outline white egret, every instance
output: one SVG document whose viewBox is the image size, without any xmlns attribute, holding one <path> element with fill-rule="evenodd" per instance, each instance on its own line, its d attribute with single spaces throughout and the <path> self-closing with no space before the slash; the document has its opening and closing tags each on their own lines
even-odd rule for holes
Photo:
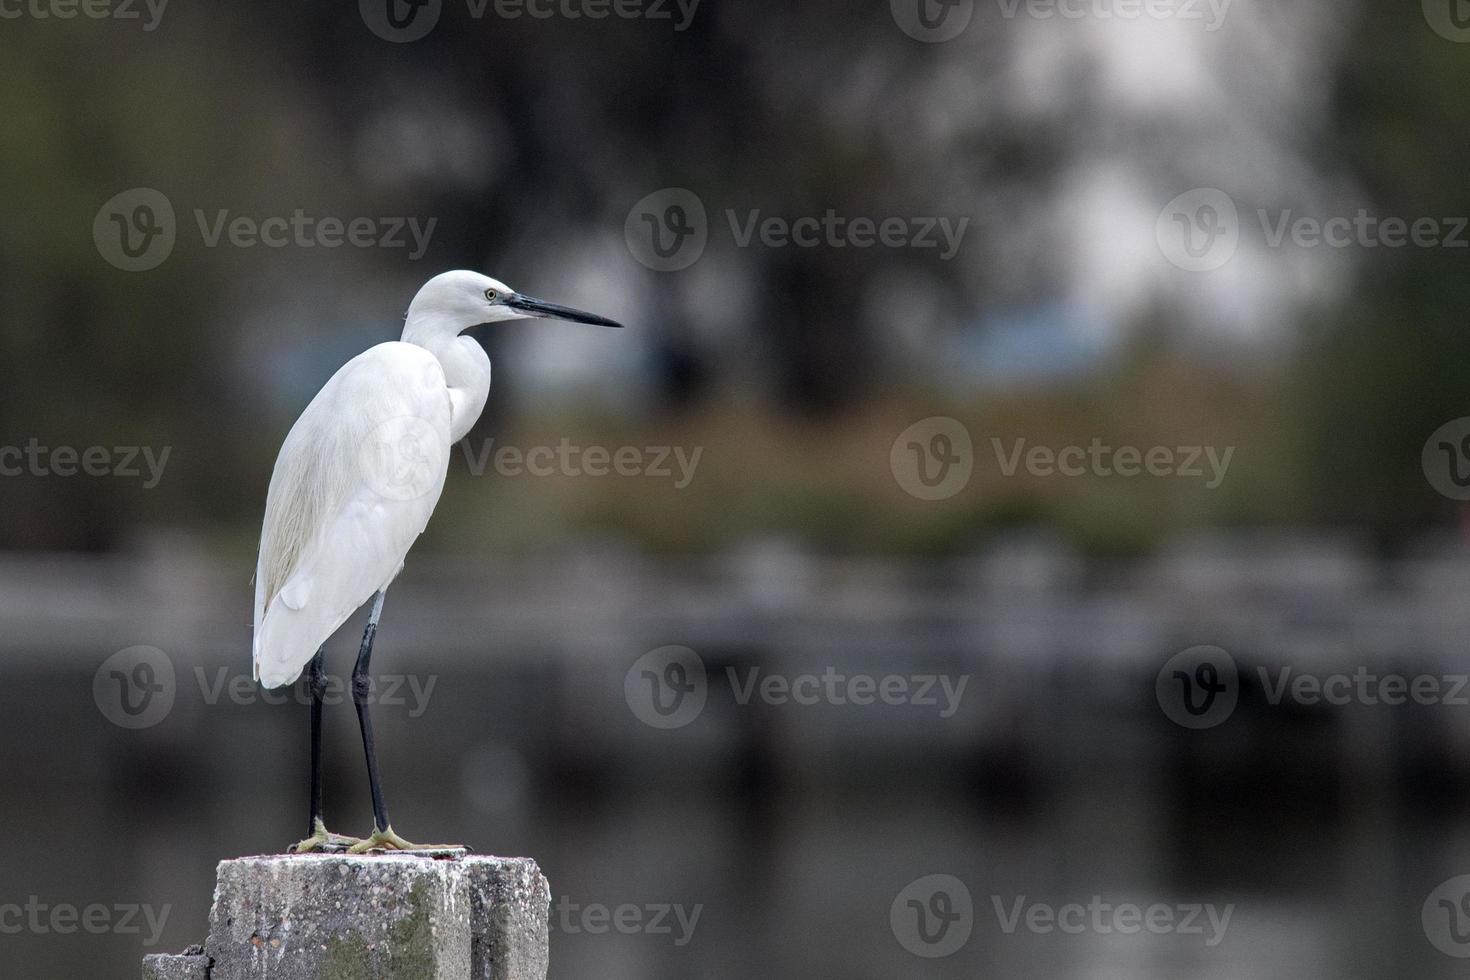
<svg viewBox="0 0 1470 980">
<path fill-rule="evenodd" d="M 612 327 L 621 325 L 605 318 L 520 295 L 495 279 L 470 271 L 451 271 L 427 281 L 409 305 L 401 341 L 379 344 L 348 362 L 321 389 L 288 433 L 276 462 L 269 488 L 255 580 L 253 658 L 255 678 L 268 689 L 293 684 L 307 668 L 311 694 L 311 835 L 294 848 L 299 852 L 347 847 L 357 853 L 372 849 L 416 849 L 393 831 L 383 799 L 368 708 L 370 658 L 386 591 L 400 572 L 409 549 L 426 526 L 444 486 L 451 446 L 467 434 L 487 403 L 492 365 L 482 346 L 461 333 L 476 325 L 522 318 L 551 318 Z M 375 830 L 365 841 L 328 833 L 322 807 L 321 739 L 325 641 L 369 599 L 373 603 L 352 677 L 352 694 L 360 723 L 372 797 Z"/>
</svg>

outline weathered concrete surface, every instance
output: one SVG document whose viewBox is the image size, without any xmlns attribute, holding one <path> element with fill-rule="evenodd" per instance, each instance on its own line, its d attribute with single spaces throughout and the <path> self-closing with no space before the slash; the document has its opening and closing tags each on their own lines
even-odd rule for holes
<svg viewBox="0 0 1470 980">
<path fill-rule="evenodd" d="M 466 862 L 470 867 L 472 919 L 472 980 L 544 980 L 548 972 L 550 891 L 548 882 L 534 861 L 527 859 L 471 858 Z"/>
<path fill-rule="evenodd" d="M 200 954 L 155 954 L 144 957 L 142 980 L 210 980 L 208 956 Z"/>
<path fill-rule="evenodd" d="M 345 980 L 349 978 L 393 978 L 397 980 L 469 980 L 471 940 L 468 878 L 461 864 L 407 855 L 362 857 L 306 855 L 252 858 L 222 862 L 219 871 L 207 950 L 213 959 L 210 980 Z"/>
<path fill-rule="evenodd" d="M 549 884 L 531 859 L 464 856 L 438 859 L 414 854 L 264 856 L 221 862 L 204 956 L 148 957 L 143 972 L 148 980 L 545 980 L 548 964 Z"/>
</svg>

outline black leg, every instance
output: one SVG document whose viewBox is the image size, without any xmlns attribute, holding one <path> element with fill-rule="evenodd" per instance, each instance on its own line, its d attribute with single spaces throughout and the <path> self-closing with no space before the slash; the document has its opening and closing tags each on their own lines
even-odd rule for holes
<svg viewBox="0 0 1470 980">
<path fill-rule="evenodd" d="M 323 646 L 314 657 L 308 668 L 308 684 L 312 698 L 310 708 L 311 730 L 311 793 L 310 797 L 311 819 L 308 830 L 308 837 L 316 834 L 319 827 L 323 825 L 322 721 L 323 715 L 323 699 L 327 683 L 324 667 L 325 646 Z"/>
<path fill-rule="evenodd" d="M 353 697 L 360 723 L 368 769 L 374 813 L 375 831 L 388 831 L 390 823 L 383 799 L 375 751 L 371 721 L 367 703 L 370 692 L 370 680 L 369 676 L 371 653 L 384 600 L 384 593 L 380 593 L 375 597 L 352 678 Z"/>
</svg>

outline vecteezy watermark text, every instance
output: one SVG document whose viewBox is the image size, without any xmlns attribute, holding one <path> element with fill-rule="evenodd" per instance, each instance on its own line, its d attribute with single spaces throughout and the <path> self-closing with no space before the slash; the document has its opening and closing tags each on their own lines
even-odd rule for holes
<svg viewBox="0 0 1470 980">
<path fill-rule="evenodd" d="M 227 667 L 216 668 L 211 674 L 203 667 L 196 667 L 194 671 L 203 704 L 213 706 L 225 701 L 236 705 L 247 706 L 258 702 L 273 705 L 295 703 L 305 706 L 312 702 L 312 693 L 309 681 L 304 678 L 285 688 L 265 689 L 247 674 L 233 672 Z M 417 719 L 425 713 L 438 680 L 438 675 L 429 675 L 425 678 L 416 675 L 382 674 L 367 677 L 366 704 L 388 707 L 409 707 L 408 717 Z M 348 679 L 327 673 L 322 694 L 322 703 L 329 707 L 351 701 L 351 684 Z"/>
<path fill-rule="evenodd" d="M 966 675 L 916 674 L 879 676 L 863 673 L 845 673 L 830 665 L 820 673 L 784 674 L 753 667 L 744 670 L 731 666 L 723 672 L 736 704 L 744 708 L 754 702 L 776 707 L 825 705 L 862 708 L 881 706 L 936 709 L 939 717 L 947 720 L 957 714 L 970 676 Z M 709 693 L 709 677 L 702 659 L 688 647 L 666 646 L 645 653 L 627 671 L 624 678 L 625 701 L 635 716 L 650 726 L 663 729 L 681 728 L 691 723 L 703 712 Z"/>
<path fill-rule="evenodd" d="M 37 20 L 71 20 L 80 17 L 95 20 L 141 21 L 142 31 L 152 33 L 159 25 L 170 0 L 0 0 L 0 20 L 32 19 Z M 149 18 L 143 20 L 145 9 Z"/>
<path fill-rule="evenodd" d="M 672 24 L 675 33 L 682 33 L 691 26 L 701 0 L 465 0 L 466 13 L 476 22 L 492 14 L 499 20 L 515 21 L 524 18 L 540 21 L 556 19 L 602 21 L 611 18 L 627 21 L 636 20 Z M 437 25 L 444 8 L 444 0 L 359 0 L 359 11 L 367 28 L 383 40 L 395 43 L 409 43 L 426 37 Z"/>
<path fill-rule="evenodd" d="M 1013 440 L 1008 450 L 999 438 L 991 438 L 991 443 L 1001 474 L 1007 477 L 1016 475 L 1023 463 L 1028 474 L 1039 477 L 1058 475 L 1066 477 L 1096 476 L 1129 478 L 1142 476 L 1202 479 L 1206 489 L 1216 489 L 1222 484 L 1234 453 L 1234 447 L 1225 447 L 1222 451 L 1212 446 L 1111 446 L 1094 437 L 1087 446 L 1072 445 L 1055 448 L 1043 445 L 1029 445 L 1026 439 Z"/>
<path fill-rule="evenodd" d="M 1022 16 L 1039 20 L 1072 20 L 1125 21 L 1152 20 L 1202 21 L 1206 32 L 1215 32 L 1221 28 L 1233 0 L 997 0 L 1002 16 L 1009 20 Z"/>
<path fill-rule="evenodd" d="M 990 895 L 990 902 L 1001 934 L 1012 935 L 1022 930 L 1037 935 L 1063 934 L 1132 935 L 1143 933 L 1202 937 L 1206 947 L 1214 947 L 1224 940 L 1236 907 L 1232 904 L 1158 902 L 1147 904 L 1105 901 L 1100 894 L 1086 900 L 1054 904 L 1029 900 L 1025 895 L 1008 896 Z M 965 882 L 949 874 L 931 874 L 913 881 L 899 892 L 890 908 L 890 927 L 899 943 L 916 956 L 932 959 L 951 955 L 967 944 L 975 925 L 975 905 Z"/>
<path fill-rule="evenodd" d="M 496 446 L 495 438 L 487 438 L 476 450 L 466 439 L 461 446 L 468 471 L 475 476 L 483 476 L 492 465 L 497 475 L 505 477 L 529 476 L 539 478 L 558 476 L 603 478 L 613 476 L 671 480 L 675 489 L 685 489 L 692 483 L 704 449 L 673 446 L 624 446 L 613 448 L 598 445 L 580 446 L 564 436 L 555 446 L 543 445 L 525 448 L 508 445 Z"/>
<path fill-rule="evenodd" d="M 702 0 L 466 0 L 470 15 L 477 20 L 485 16 L 487 6 L 499 19 L 514 20 L 524 17 L 539 20 L 558 18 L 569 20 L 604 20 L 610 18 L 629 20 L 670 21 L 676 33 L 683 33 L 691 25 Z"/>
<path fill-rule="evenodd" d="M 1032 477 L 1171 478 L 1199 480 L 1207 491 L 1217 489 L 1225 479 L 1236 448 L 1192 445 L 1115 446 L 1096 436 L 1087 443 L 1056 446 L 1033 444 L 1023 437 L 1008 441 L 992 437 L 989 442 L 999 474 L 1010 479 L 1023 471 Z M 955 496 L 968 485 L 975 465 L 975 449 L 966 426 L 952 418 L 932 417 L 909 426 L 897 437 L 890 450 L 890 469 L 897 483 L 910 495 L 923 500 L 940 500 Z"/>
<path fill-rule="evenodd" d="M 203 209 L 195 209 L 194 215 L 202 241 L 207 248 L 217 248 L 222 241 L 236 248 L 266 247 L 275 249 L 288 247 L 332 249 L 345 245 L 356 248 L 411 249 L 407 256 L 411 262 L 423 258 L 438 220 L 432 217 L 421 224 L 418 217 L 357 217 L 346 219 L 333 216 L 316 216 L 298 208 L 288 216 L 256 216 L 233 214 L 227 209 L 218 209 L 209 216 Z"/>
<path fill-rule="evenodd" d="M 1320 673 L 1284 666 L 1277 668 L 1256 666 L 1256 678 L 1267 705 L 1274 708 L 1286 703 L 1306 707 L 1355 705 L 1397 707 L 1404 705 L 1470 707 L 1470 675 L 1454 673 L 1383 673 L 1362 665 L 1351 670 Z M 1218 646 L 1194 646 L 1171 657 L 1157 675 L 1155 686 L 1157 701 L 1167 717 L 1183 727 L 1194 729 L 1214 728 L 1227 720 L 1237 707 L 1241 689 L 1240 673 L 1233 656 Z"/>
<path fill-rule="evenodd" d="M 1207 33 L 1220 30 L 1233 0 L 996 0 L 1000 16 L 1008 21 L 1023 17 L 1038 20 L 1079 20 L 1110 21 L 1169 20 L 1202 22 Z M 974 16 L 977 0 L 890 0 L 891 13 L 897 26 L 913 39 L 928 43 L 942 43 L 958 37 L 968 28 Z"/>
<path fill-rule="evenodd" d="M 134 731 L 159 725 L 170 715 L 183 688 L 186 694 L 189 685 L 180 682 L 172 658 L 159 648 L 148 646 L 133 646 L 113 654 L 101 664 L 93 676 L 93 698 L 102 716 L 120 727 Z M 261 703 L 273 705 L 312 703 L 311 682 L 304 676 L 288 687 L 271 690 L 262 688 L 251 676 L 228 667 L 207 668 L 197 665 L 193 670 L 200 703 L 211 707 L 224 703 L 245 706 Z M 375 674 L 368 678 L 366 704 L 392 708 L 406 707 L 411 718 L 421 717 L 427 710 L 438 681 L 438 675 Z M 344 678 L 327 673 L 322 694 L 323 704 L 331 706 L 350 700 L 351 684 Z"/>
<path fill-rule="evenodd" d="M 409 216 L 342 216 L 314 214 L 300 207 L 287 214 L 259 216 L 236 213 L 224 207 L 208 211 L 198 207 L 191 212 L 202 244 L 206 248 L 230 247 L 242 249 L 322 248 L 405 249 L 409 260 L 416 261 L 426 255 L 438 219 Z M 100 256 L 117 268 L 134 273 L 159 267 L 170 255 L 180 233 L 172 201 L 155 189 L 141 187 L 123 191 L 103 204 L 94 217 L 93 239 Z"/>
<path fill-rule="evenodd" d="M 144 478 L 143 487 L 152 490 L 161 482 L 172 448 L 166 446 L 157 451 L 152 447 L 108 447 L 96 446 L 81 448 L 67 446 L 49 447 L 42 444 L 38 438 L 33 437 L 23 446 L 0 446 L 0 477 L 18 477 L 26 475 L 38 477 L 111 477 L 129 479 Z M 138 468 L 140 461 L 145 469 Z"/>
<path fill-rule="evenodd" d="M 570 935 L 583 934 L 599 935 L 615 932 L 625 935 L 671 936 L 674 946 L 683 947 L 691 941 L 704 907 L 701 903 L 688 908 L 682 904 L 654 903 L 640 905 L 625 903 L 612 908 L 601 903 L 579 904 L 562 895 L 555 903 L 552 924 L 559 932 Z"/>
<path fill-rule="evenodd" d="M 757 246 L 769 249 L 909 249 L 934 251 L 942 262 L 952 259 L 959 253 L 971 221 L 970 217 L 889 215 L 880 217 L 842 214 L 830 208 L 820 215 L 771 215 L 760 209 L 741 210 L 730 208 L 723 212 L 732 243 L 741 249 Z M 625 222 L 625 241 L 633 258 L 654 271 L 677 271 L 690 267 L 702 256 L 711 233 L 705 204 L 694 192 L 683 188 L 666 188 L 645 196 L 632 207 Z"/>
<path fill-rule="evenodd" d="M 1290 208 L 1275 210 L 1256 208 L 1253 213 L 1259 228 L 1259 239 L 1268 249 L 1297 248 L 1367 249 L 1436 248 L 1460 249 L 1470 247 L 1470 216 L 1382 216 L 1362 207 L 1349 214 L 1301 214 Z M 1240 208 L 1228 194 L 1216 188 L 1195 188 L 1173 199 L 1159 213 L 1154 232 L 1161 252 L 1173 264 L 1188 271 L 1212 271 L 1231 261 L 1250 226 L 1242 217 Z"/>
<path fill-rule="evenodd" d="M 24 903 L 0 903 L 0 935 L 73 935 L 79 932 L 95 935 L 142 935 L 145 925 L 148 930 L 142 944 L 148 947 L 157 946 L 171 912 L 170 904 L 157 909 L 150 905 L 126 904 L 108 905 L 97 903 L 80 906 L 68 903 L 47 903 L 32 894 Z"/>
<path fill-rule="evenodd" d="M 804 706 L 826 704 L 838 706 L 903 705 L 937 708 L 939 717 L 948 720 L 957 712 L 970 677 L 930 674 L 896 675 L 844 674 L 829 666 L 820 674 L 802 674 L 791 676 L 774 673 L 762 674 L 761 668 L 753 667 L 742 672 L 733 667 L 726 667 L 726 675 L 737 703 L 744 706 L 755 700 L 774 706 L 793 704 Z"/>
<path fill-rule="evenodd" d="M 1276 707 L 1285 701 L 1305 706 L 1319 705 L 1342 706 L 1350 704 L 1398 706 L 1409 704 L 1470 707 L 1470 674 L 1421 674 L 1417 675 L 1379 674 L 1362 665 L 1350 673 L 1339 672 L 1323 675 L 1298 671 L 1288 666 L 1279 669 L 1274 678 L 1266 667 L 1256 668 L 1268 703 Z"/>
<path fill-rule="evenodd" d="M 848 218 L 829 208 L 822 217 L 809 216 L 797 217 L 766 215 L 759 209 L 748 210 L 743 217 L 733 208 L 724 212 L 734 241 L 738 247 L 747 248 L 754 241 L 769 249 L 792 247 L 807 249 L 822 247 L 864 249 L 878 247 L 893 249 L 939 249 L 939 259 L 946 261 L 953 258 L 958 252 L 970 222 L 968 217 L 953 219 L 944 216 L 906 217 L 891 216 L 879 219 L 860 216 Z"/>
<path fill-rule="evenodd" d="M 1011 935 L 1021 928 L 1030 933 L 1044 935 L 1059 932 L 1064 934 L 1133 935 L 1146 932 L 1157 935 L 1203 936 L 1206 947 L 1216 947 L 1224 938 L 1235 909 L 1233 902 L 1218 908 L 1214 903 L 1155 903 L 1144 906 L 1133 903 L 1111 903 L 1094 894 L 1086 903 L 1072 902 L 1060 905 L 1028 901 L 1024 895 L 1006 899 L 994 894 L 991 899 L 997 921 L 1003 933 Z"/>
</svg>

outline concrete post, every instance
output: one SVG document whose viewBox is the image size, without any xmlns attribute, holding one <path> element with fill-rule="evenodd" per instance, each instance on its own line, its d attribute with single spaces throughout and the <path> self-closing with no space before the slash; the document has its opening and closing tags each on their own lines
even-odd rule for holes
<svg viewBox="0 0 1470 980">
<path fill-rule="evenodd" d="M 469 856 L 434 857 L 411 854 L 376 854 L 367 856 L 331 855 L 271 856 L 236 859 L 220 863 L 207 944 L 180 955 L 146 957 L 143 980 L 545 980 L 548 964 L 549 885 L 531 859 Z"/>
</svg>

